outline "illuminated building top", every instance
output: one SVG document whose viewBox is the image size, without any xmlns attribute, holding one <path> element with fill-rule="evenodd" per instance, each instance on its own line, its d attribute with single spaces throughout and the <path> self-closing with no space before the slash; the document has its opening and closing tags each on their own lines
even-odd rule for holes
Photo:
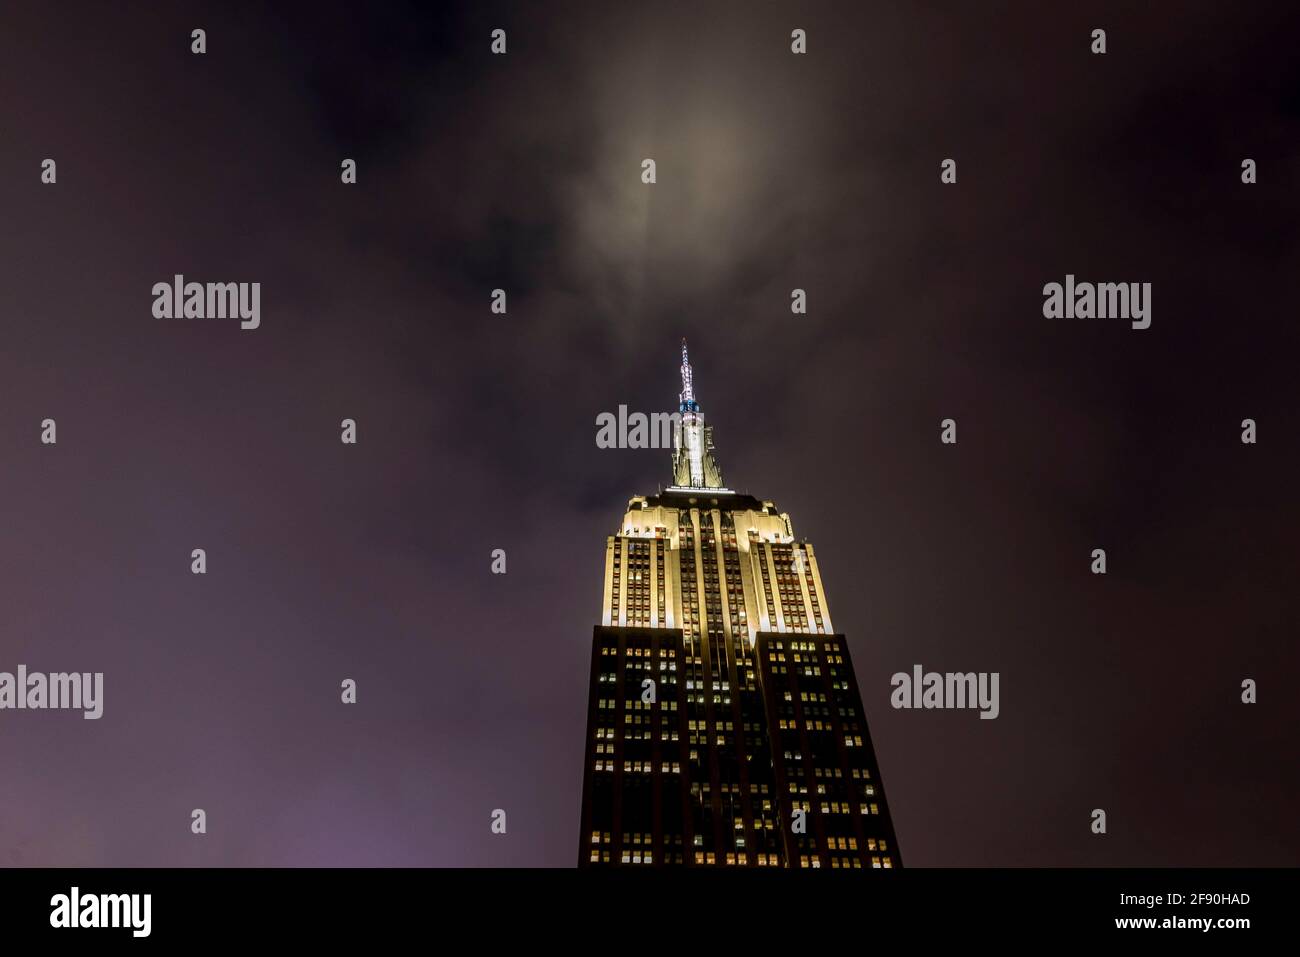
<svg viewBox="0 0 1300 957">
<path fill-rule="evenodd" d="M 593 631 L 579 859 L 581 866 L 664 866 L 894 869 L 901 861 L 847 641 L 833 624 L 815 548 L 795 536 L 790 517 L 770 501 L 724 487 L 683 341 L 679 409 L 673 442 L 674 486 L 630 499 L 619 526 L 606 540 L 600 623 Z"/>
</svg>

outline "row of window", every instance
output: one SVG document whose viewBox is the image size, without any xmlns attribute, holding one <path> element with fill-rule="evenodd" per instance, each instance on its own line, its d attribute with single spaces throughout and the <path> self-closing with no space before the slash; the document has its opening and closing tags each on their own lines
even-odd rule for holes
<svg viewBox="0 0 1300 957">
<path fill-rule="evenodd" d="M 653 844 L 653 834 L 649 832 L 623 832 L 622 843 L 625 847 L 635 847 Z M 827 847 L 831 850 L 858 850 L 857 837 L 832 836 L 827 839 Z M 590 841 L 591 845 L 612 844 L 612 832 L 595 830 L 591 832 Z M 870 838 L 866 842 L 868 851 L 888 851 L 887 840 Z M 673 834 L 665 839 L 671 845 L 681 845 L 683 835 Z M 696 834 L 695 844 L 703 843 L 701 837 Z M 737 827 L 741 828 L 741 822 L 737 821 Z"/>
<path fill-rule="evenodd" d="M 788 788 L 789 793 L 794 794 L 806 795 L 810 793 L 807 785 L 799 781 L 791 781 Z M 828 792 L 828 786 L 822 782 L 815 785 L 815 794 L 822 796 L 836 792 L 832 791 Z M 874 786 L 867 784 L 862 789 L 864 796 L 871 797 L 875 795 Z"/>
<path fill-rule="evenodd" d="M 728 866 L 748 866 L 748 856 L 745 852 L 729 853 L 724 856 L 709 852 L 696 852 L 695 863 L 699 865 L 715 865 L 721 861 Z M 627 865 L 650 865 L 656 862 L 653 851 L 647 850 L 624 850 L 621 854 L 621 863 Z M 857 857 L 831 856 L 829 867 L 833 869 L 863 869 L 862 860 Z M 755 859 L 758 866 L 780 867 L 781 861 L 779 854 L 756 854 Z M 611 851 L 592 849 L 589 859 L 591 863 L 611 863 Z M 800 867 L 819 870 L 822 866 L 820 857 L 805 855 L 800 857 Z M 877 869 L 892 869 L 892 860 L 888 857 L 872 856 L 871 867 Z M 684 861 L 682 854 L 664 854 L 663 863 L 680 864 Z"/>
<path fill-rule="evenodd" d="M 720 862 L 727 866 L 748 866 L 748 856 L 747 852 L 729 853 L 722 855 L 718 855 L 712 852 L 697 852 L 695 854 L 695 864 L 700 865 L 714 865 Z M 776 854 L 757 854 L 755 859 L 758 866 L 781 866 L 780 856 Z"/>
<path fill-rule="evenodd" d="M 653 648 L 637 645 L 626 647 L 626 657 L 631 658 L 653 658 L 655 653 Z M 602 645 L 600 649 L 601 656 L 612 656 L 617 657 L 620 649 L 614 644 Z M 658 649 L 660 658 L 676 658 L 676 648 L 666 645 Z"/>
<path fill-rule="evenodd" d="M 624 710 L 651 710 L 657 707 L 671 711 L 677 711 L 677 702 L 673 700 L 667 700 L 652 702 L 646 702 L 638 699 L 623 699 Z M 619 705 L 619 699 L 608 699 L 600 698 L 597 703 L 598 710 L 617 710 Z"/>
<path fill-rule="evenodd" d="M 626 760 L 621 763 L 624 773 L 652 774 L 655 770 L 655 761 L 636 761 Z M 594 770 L 598 772 L 615 772 L 618 762 L 613 760 L 597 760 L 594 764 Z M 681 774 L 681 766 L 679 762 L 660 762 L 659 773 L 668 774 Z"/>
<path fill-rule="evenodd" d="M 722 782 L 718 789 L 720 793 L 742 794 L 743 790 L 740 784 L 733 782 Z M 769 785 L 751 782 L 749 788 L 750 794 L 768 794 Z M 706 795 L 710 793 L 712 787 L 710 783 L 706 781 L 694 786 L 701 789 Z"/>
<path fill-rule="evenodd" d="M 811 719 L 801 722 L 796 719 L 779 719 L 779 730 L 798 730 L 801 726 L 808 731 L 823 731 L 830 732 L 835 730 L 831 722 L 818 719 Z"/>
<path fill-rule="evenodd" d="M 834 778 L 838 779 L 844 777 L 842 768 L 824 768 L 817 765 L 814 769 L 814 777 Z M 850 772 L 850 777 L 855 780 L 869 780 L 871 776 L 869 770 L 865 769 L 853 768 Z M 786 762 L 802 762 L 802 754 L 798 751 L 787 750 L 782 754 Z M 867 793 L 874 793 L 872 788 Z"/>
<path fill-rule="evenodd" d="M 847 857 L 831 856 L 829 866 L 833 869 L 861 869 L 863 865 L 859 857 Z M 820 857 L 805 855 L 800 857 L 800 868 L 818 869 L 822 866 Z M 888 857 L 872 856 L 870 865 L 875 869 L 892 869 L 892 860 Z"/>
<path fill-rule="evenodd" d="M 624 738 L 626 743 L 659 741 L 666 744 L 680 741 L 679 733 L 675 731 L 660 731 L 657 735 L 650 729 L 646 729 L 639 732 L 633 731 L 626 734 Z M 595 754 L 600 755 L 612 755 L 616 753 L 616 745 L 612 742 L 602 742 L 597 744 Z"/>
</svg>

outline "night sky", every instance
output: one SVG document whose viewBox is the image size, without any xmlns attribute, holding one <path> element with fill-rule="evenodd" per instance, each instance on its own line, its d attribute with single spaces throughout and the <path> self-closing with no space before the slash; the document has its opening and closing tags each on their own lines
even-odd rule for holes
<svg viewBox="0 0 1300 957">
<path fill-rule="evenodd" d="M 908 865 L 1293 865 L 1300 862 L 1297 543 L 1300 527 L 1296 302 L 1300 270 L 1300 11 L 1288 4 L 1088 4 L 1068 13 L 1037 4 L 536 3 L 283 5 L 28 3 L 0 10 L 0 671 L 104 671 L 104 718 L 57 711 L 0 711 L 0 865 L 573 865 L 576 861 L 591 628 L 598 623 L 604 548 L 629 498 L 671 483 L 666 451 L 597 449 L 594 420 L 601 411 L 675 409 L 679 338 L 690 340 L 697 388 L 729 486 L 775 501 L 816 549 L 835 626 L 848 636 L 903 857 Z M 1001 715 L 891 709 L 889 676 L 912 669 L 1000 672 Z M 192 280 L 261 282 L 261 325 L 153 318 L 151 286 L 180 273 Z M 1152 326 L 1042 316 L 1043 284 L 1079 279 L 1152 283 Z M 791 289 L 807 289 L 809 314 L 791 315 Z M 488 51 L 494 27 L 508 30 L 508 55 Z M 1108 834 L 1089 833 L 1091 809 L 1107 810 Z M 945 417 L 958 420 L 958 445 L 939 443 Z M 1107 29 L 1108 53 L 1090 54 L 1092 28 Z M 1259 704 L 1241 703 L 1242 679 L 1259 681 Z M 190 834 L 191 809 L 207 811 L 208 834 Z M 507 550 L 508 574 L 490 574 L 492 549 Z M 492 809 L 508 811 L 508 834 L 490 833 Z M 495 287 L 508 290 L 508 314 L 488 310 Z M 342 159 L 357 160 L 358 184 L 340 183 Z M 340 703 L 342 679 L 357 680 L 358 704 Z M 57 420 L 57 446 L 39 442 L 44 418 Z M 790 53 L 793 28 L 807 30 L 808 54 Z M 1258 421 L 1258 445 L 1240 442 L 1245 417 Z M 939 183 L 946 157 L 958 160 L 958 183 Z M 355 447 L 338 438 L 346 417 L 359 423 Z M 1096 547 L 1107 549 L 1108 574 L 1088 570 Z M 191 550 L 202 547 L 209 573 L 190 574 Z M 1259 183 L 1240 182 L 1245 157 L 1257 160 Z M 189 52 L 196 27 L 207 30 L 207 54 Z M 57 184 L 40 182 L 45 157 L 57 160 Z M 657 160 L 657 184 L 640 182 L 645 157 Z"/>
</svg>

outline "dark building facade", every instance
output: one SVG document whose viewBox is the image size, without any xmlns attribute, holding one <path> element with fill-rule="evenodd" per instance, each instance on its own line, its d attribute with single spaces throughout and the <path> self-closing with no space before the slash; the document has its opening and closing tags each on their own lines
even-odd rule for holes
<svg viewBox="0 0 1300 957">
<path fill-rule="evenodd" d="M 673 485 L 654 496 L 632 498 L 618 532 L 607 540 L 601 624 L 594 629 L 579 857 L 580 866 L 725 866 L 852 869 L 900 867 L 901 862 L 846 642 L 833 628 L 813 547 L 795 538 L 789 517 L 767 502 L 725 488 L 714 453 L 712 430 L 703 423 L 683 342 L 679 421 L 674 423 Z"/>
</svg>

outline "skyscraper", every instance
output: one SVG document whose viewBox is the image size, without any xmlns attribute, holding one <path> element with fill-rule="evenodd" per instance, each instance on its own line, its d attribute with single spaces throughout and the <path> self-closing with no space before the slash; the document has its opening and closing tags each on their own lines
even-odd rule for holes
<svg viewBox="0 0 1300 957">
<path fill-rule="evenodd" d="M 673 485 L 652 496 L 632 497 L 618 531 L 607 539 L 601 621 L 593 633 L 579 865 L 694 865 L 814 868 L 888 868 L 902 866 L 847 645 L 834 630 L 813 546 L 795 537 L 790 518 L 773 504 L 725 487 L 710 426 L 705 425 L 683 339 L 679 407 L 673 426 Z"/>
</svg>

